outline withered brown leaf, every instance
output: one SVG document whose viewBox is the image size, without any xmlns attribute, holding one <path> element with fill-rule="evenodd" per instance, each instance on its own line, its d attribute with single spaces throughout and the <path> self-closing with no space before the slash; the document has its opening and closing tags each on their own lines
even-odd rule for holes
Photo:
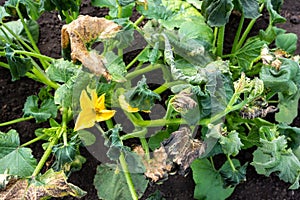
<svg viewBox="0 0 300 200">
<path fill-rule="evenodd" d="M 180 167 L 179 174 L 184 175 L 187 168 L 189 167 L 193 160 L 201 156 L 205 152 L 206 146 L 204 143 L 197 139 L 192 138 L 190 129 L 186 127 L 182 127 L 177 131 L 173 132 L 169 138 L 162 143 L 160 148 L 156 149 L 153 153 L 152 158 L 147 160 L 145 156 L 145 153 L 142 147 L 140 146 L 135 147 L 134 151 L 142 157 L 144 165 L 146 169 L 145 176 L 150 178 L 154 183 L 163 178 L 167 178 L 169 173 L 173 167 L 173 163 L 177 163 Z"/>
<path fill-rule="evenodd" d="M 80 197 L 84 196 L 86 193 L 79 188 L 71 184 L 66 181 L 66 177 L 63 172 L 54 172 L 53 170 L 49 170 L 43 175 L 42 175 L 40 180 L 20 179 L 12 179 L 4 190 L 0 190 L 0 200 L 18 200 L 22 199 L 27 200 L 37 200 L 48 197 L 61 197 L 69 195 Z"/>
<path fill-rule="evenodd" d="M 61 41 L 62 49 L 66 49 L 70 44 L 71 50 L 71 57 L 74 62 L 78 60 L 93 73 L 98 76 L 103 75 L 107 80 L 111 80 L 111 76 L 108 72 L 104 64 L 103 60 L 99 54 L 92 51 L 90 53 L 86 47 L 86 43 L 88 43 L 99 38 L 103 39 L 112 37 L 119 31 L 121 27 L 117 24 L 112 21 L 102 18 L 80 15 L 77 19 L 73 21 L 69 24 L 63 26 L 61 32 Z"/>
<path fill-rule="evenodd" d="M 179 174 L 180 174 L 184 175 L 187 168 L 189 167 L 193 160 L 199 157 L 205 152 L 206 146 L 204 143 L 197 139 L 192 138 L 190 129 L 186 127 L 182 127 L 177 131 L 173 132 L 169 138 L 162 143 L 163 147 L 164 147 L 169 159 L 181 166 L 180 167 Z"/>
</svg>

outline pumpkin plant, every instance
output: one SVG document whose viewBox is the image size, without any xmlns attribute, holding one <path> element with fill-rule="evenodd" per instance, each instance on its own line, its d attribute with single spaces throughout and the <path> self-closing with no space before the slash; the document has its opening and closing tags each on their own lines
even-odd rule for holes
<svg viewBox="0 0 300 200">
<path fill-rule="evenodd" d="M 94 183 L 99 199 L 140 199 L 150 183 L 161 183 L 175 172 L 184 176 L 191 167 L 195 185 L 194 199 L 225 199 L 231 195 L 237 185 L 246 180 L 247 165 L 253 165 L 258 173 L 268 176 L 274 172 L 281 180 L 291 183 L 290 189 L 298 189 L 300 172 L 299 151 L 299 128 L 290 125 L 297 115 L 300 81 L 299 56 L 295 55 L 297 36 L 275 26 L 286 20 L 278 13 L 283 0 L 206 0 L 202 1 L 192 0 L 115 0 L 91 0 L 93 6 L 110 9 L 107 17 L 101 18 L 80 15 L 79 8 L 81 2 L 64 0 L 64 4 L 54 0 L 35 1 L 9 0 L 0 8 L 1 32 L 0 66 L 10 70 L 13 81 L 26 76 L 44 84 L 38 95 L 29 96 L 25 103 L 22 118 L 0 123 L 0 127 L 32 119 L 38 123 L 47 121 L 50 127 L 37 129 L 33 139 L 22 144 L 16 129 L 0 134 L 0 199 L 42 199 L 69 195 L 81 197 L 87 193 L 66 180 L 71 173 L 84 167 L 85 158 L 80 154 L 80 146 L 84 146 L 101 161 L 94 178 Z M 44 10 L 58 10 L 62 19 L 66 22 L 61 31 L 62 57 L 57 59 L 42 55 L 37 47 L 38 35 L 38 18 Z M 224 51 L 225 28 L 233 14 L 239 15 L 240 22 L 229 53 Z M 262 12 L 269 12 L 269 26 L 255 36 L 249 37 L 250 32 Z M 136 34 L 144 39 L 137 55 L 130 61 L 124 59 L 124 54 L 130 53 Z M 245 150 L 256 147 L 252 160 L 242 164 L 236 157 L 241 150 Z M 41 158 L 34 158 L 28 145 L 42 140 L 44 152 Z M 223 155 L 227 160 L 219 169 L 214 164 L 216 155 Z M 130 20 L 134 7 L 140 16 L 135 22 Z M 45 166 L 52 154 L 54 159 L 49 170 Z M 159 195 L 155 192 L 149 199 Z"/>
</svg>

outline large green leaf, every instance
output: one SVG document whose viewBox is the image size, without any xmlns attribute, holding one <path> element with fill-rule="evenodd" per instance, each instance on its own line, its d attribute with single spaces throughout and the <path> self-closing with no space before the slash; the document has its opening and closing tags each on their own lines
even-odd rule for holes
<svg viewBox="0 0 300 200">
<path fill-rule="evenodd" d="M 6 45 L 5 48 L 6 58 L 8 62 L 9 66 L 9 69 L 12 76 L 12 81 L 19 80 L 21 76 L 22 77 L 25 76 L 25 75 L 32 67 L 31 59 L 30 58 L 26 58 L 19 56 L 15 55 L 13 50 L 10 45 Z"/>
<path fill-rule="evenodd" d="M 122 82 L 126 81 L 125 77 L 124 77 L 126 73 L 126 67 L 124 62 L 122 58 L 116 55 L 112 52 L 107 52 L 105 55 L 106 62 L 106 67 L 109 72 L 112 76 L 113 81 Z"/>
<path fill-rule="evenodd" d="M 33 95 L 28 97 L 24 105 L 23 111 L 24 113 L 24 117 L 33 116 L 36 120 L 37 123 L 45 121 L 50 118 L 55 118 L 57 114 L 57 107 L 54 103 L 54 100 L 52 99 L 47 99 L 42 101 L 40 105 L 40 107 L 38 103 L 39 99 L 37 96 Z"/>
<path fill-rule="evenodd" d="M 217 27 L 224 26 L 229 21 L 229 17 L 234 6 L 232 2 L 232 0 L 204 0 L 202 4 L 201 10 L 203 15 L 206 19 L 208 24 L 213 27 Z"/>
<path fill-rule="evenodd" d="M 239 152 L 240 151 L 242 146 L 243 146 L 239 137 L 239 135 L 237 131 L 232 131 L 226 136 L 221 136 L 220 141 L 219 141 L 222 147 L 224 153 L 228 155 L 231 155 L 236 156 Z"/>
<path fill-rule="evenodd" d="M 46 71 L 46 73 L 51 80 L 64 83 L 68 81 L 71 77 L 75 75 L 78 70 L 78 66 L 74 65 L 72 62 L 65 60 L 61 59 L 57 59 L 59 60 L 56 60 L 52 63 L 49 66 Z"/>
<path fill-rule="evenodd" d="M 260 56 L 261 50 L 261 49 L 265 43 L 265 42 L 256 37 L 257 38 L 248 39 L 242 48 L 238 49 L 235 53 L 235 59 L 237 59 L 238 64 L 245 70 L 250 68 L 251 64 L 254 60 Z"/>
<path fill-rule="evenodd" d="M 167 20 L 169 16 L 170 16 L 174 13 L 172 11 L 168 9 L 163 5 L 161 0 L 147 0 L 147 7 L 146 7 L 143 5 L 137 5 L 136 7 L 137 11 L 148 18 L 155 19 L 160 19 Z"/>
<path fill-rule="evenodd" d="M 281 180 L 291 183 L 290 189 L 299 189 L 300 166 L 300 162 L 294 154 L 290 148 L 287 148 L 287 142 L 284 135 L 279 137 L 272 139 L 274 140 L 262 139 L 260 140 L 261 144 L 258 149 L 254 151 L 253 156 L 253 162 L 251 163 L 255 168 L 258 174 L 262 174 L 268 176 L 272 173 L 276 173 Z M 275 135 L 277 134 L 271 131 L 269 134 Z"/>
<path fill-rule="evenodd" d="M 234 159 L 230 160 L 232 161 L 231 163 L 227 160 L 222 166 L 219 171 L 220 171 L 220 173 L 225 182 L 225 186 L 228 187 L 236 186 L 237 185 L 242 182 L 246 181 L 246 171 L 248 164 L 249 163 L 247 163 L 242 166 L 241 165 L 239 161 L 240 160 Z M 233 165 L 235 169 L 236 170 L 233 170 L 231 165 Z"/>
<path fill-rule="evenodd" d="M 297 48 L 297 44 L 298 38 L 296 34 L 292 33 L 287 33 L 285 34 L 281 34 L 276 37 L 275 43 L 277 47 L 285 51 L 290 54 L 294 54 Z"/>
<path fill-rule="evenodd" d="M 124 173 L 118 166 L 114 165 L 106 165 L 100 164 L 97 168 L 96 174 L 94 180 L 94 185 L 98 192 L 98 196 L 100 199 L 109 200 L 123 199 L 126 200 L 132 199 L 127 183 L 125 177 Z M 142 196 L 146 189 L 148 184 L 148 180 L 146 180 L 143 174 L 137 173 L 132 173 L 131 176 L 133 184 L 138 195 L 140 197 Z"/>
<path fill-rule="evenodd" d="M 194 196 L 195 199 L 208 199 L 221 200 L 225 199 L 230 196 L 233 192 L 235 187 L 223 188 L 224 184 L 221 176 L 213 167 L 210 162 L 206 159 L 197 159 L 195 160 L 194 160 L 191 166 L 193 173 L 193 178 L 196 185 L 195 187 Z"/>
<path fill-rule="evenodd" d="M 234 0 L 235 5 L 243 14 L 245 18 L 249 18 L 252 19 L 256 18 L 260 16 L 259 9 L 259 1 L 257 0 Z"/>
<path fill-rule="evenodd" d="M 23 147 L 19 147 L 20 143 L 20 141 L 18 133 L 14 130 L 10 130 L 10 131 L 6 133 L 0 132 L 0 174 L 4 174 L 5 171 L 8 170 L 8 173 L 13 175 L 17 175 L 21 177 L 23 177 L 30 176 L 33 172 L 35 168 L 37 163 L 35 158 L 33 157 L 31 149 Z"/>
<path fill-rule="evenodd" d="M 275 0 L 265 0 L 265 4 L 268 11 L 270 15 L 270 23 L 273 25 L 277 23 L 282 23 L 286 21 L 286 19 L 279 14 L 279 10 L 275 10 L 280 8 L 278 6 L 278 1 L 279 3 L 281 2 L 282 4 L 282 0 L 279 1 Z M 274 3 L 274 7 L 273 5 Z"/>
</svg>

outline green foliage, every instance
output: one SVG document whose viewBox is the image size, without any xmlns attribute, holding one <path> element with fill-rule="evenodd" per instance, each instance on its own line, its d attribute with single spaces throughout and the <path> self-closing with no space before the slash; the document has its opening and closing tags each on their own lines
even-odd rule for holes
<svg viewBox="0 0 300 200">
<path fill-rule="evenodd" d="M 243 145 L 238 135 L 239 135 L 238 132 L 234 131 L 232 131 L 226 136 L 221 136 L 219 141 L 222 147 L 223 151 L 226 155 L 231 155 L 236 156 L 239 152 L 241 149 L 241 148 Z"/>
<path fill-rule="evenodd" d="M 286 21 L 287 20 L 278 13 L 279 11 L 280 5 L 282 4 L 283 0 L 265 0 L 265 5 L 270 15 L 270 23 L 271 25 L 275 25 L 277 23 L 281 23 Z"/>
<path fill-rule="evenodd" d="M 194 198 L 199 199 L 210 199 L 221 200 L 225 199 L 230 196 L 233 192 L 234 191 L 234 187 L 226 188 L 223 187 L 223 183 L 222 178 L 219 172 L 213 169 L 213 168 L 210 162 L 206 159 L 197 159 L 195 160 L 194 160 L 191 166 L 193 173 L 193 178 L 196 184 L 194 194 Z"/>
<path fill-rule="evenodd" d="M 26 58 L 19 56 L 14 55 L 14 51 L 11 47 L 10 45 L 6 45 L 5 48 L 6 58 L 8 63 L 10 67 L 10 72 L 12 76 L 12 81 L 19 80 L 21 76 L 22 77 L 25 76 L 26 73 L 31 70 L 32 66 L 31 60 L 30 58 Z"/>
<path fill-rule="evenodd" d="M 207 0 L 203 1 L 201 9 L 203 15 L 206 19 L 208 24 L 213 27 L 217 27 L 224 26 L 229 21 L 229 17 L 234 6 L 232 2 L 232 0 Z"/>
<path fill-rule="evenodd" d="M 104 7 L 109 8 L 109 16 L 113 18 L 126 18 L 131 16 L 132 14 L 132 10 L 134 6 L 133 0 L 132 3 L 129 3 L 129 1 L 125 1 L 109 0 L 92 0 L 91 2 L 93 6 L 97 6 L 102 8 Z M 121 8 L 121 14 L 119 17 L 119 5 Z"/>
<path fill-rule="evenodd" d="M 112 165 L 104 165 L 102 164 L 97 167 L 97 171 L 94 180 L 94 184 L 98 192 L 98 197 L 101 199 L 107 200 L 124 199 L 131 199 L 131 195 L 128 189 L 128 188 L 124 174 L 124 172 L 118 167 L 120 166 Z M 143 174 L 136 173 L 132 173 L 131 176 L 134 186 L 138 192 L 138 196 L 141 197 L 147 187 L 148 181 L 144 178 Z"/>
<path fill-rule="evenodd" d="M 20 147 L 20 141 L 19 134 L 13 129 L 6 133 L 0 132 L 0 161 L 1 165 L 0 166 L 0 174 L 4 174 L 7 169 L 9 173 L 9 174 L 16 175 L 20 177 L 23 177 L 30 176 L 33 172 L 37 164 L 36 159 L 33 157 L 31 149 L 24 147 Z"/>
<path fill-rule="evenodd" d="M 39 99 L 37 96 L 33 95 L 28 97 L 24 105 L 23 111 L 24 113 L 24 117 L 33 116 L 36 120 L 37 123 L 45 121 L 50 118 L 50 117 L 55 118 L 57 114 L 57 107 L 54 103 L 54 100 L 52 99 L 47 99 L 42 101 L 40 105 L 39 104 Z"/>
<path fill-rule="evenodd" d="M 231 159 L 232 163 L 233 164 L 235 169 L 233 171 L 231 164 L 230 166 L 230 162 L 227 160 L 222 166 L 219 171 L 225 183 L 225 187 L 234 187 L 241 183 L 242 182 L 246 181 L 246 171 L 248 163 L 247 163 L 242 166 L 240 164 L 239 160 L 235 159 Z"/>
<path fill-rule="evenodd" d="M 74 65 L 72 62 L 61 59 L 58 59 L 49 65 L 46 71 L 47 74 L 50 79 L 54 81 L 65 83 L 73 76 L 75 75 L 78 70 L 78 66 Z"/>
<path fill-rule="evenodd" d="M 260 16 L 259 8 L 259 4 L 258 0 L 233 0 L 233 2 L 236 8 L 243 14 L 245 18 L 249 18 L 252 19 L 256 18 Z"/>
<path fill-rule="evenodd" d="M 146 84 L 146 79 L 144 76 L 137 84 L 137 86 L 131 89 L 124 94 L 125 96 L 126 101 L 129 102 L 130 106 L 134 108 L 138 108 L 140 110 L 150 110 L 154 104 L 156 100 L 160 100 L 162 98 L 157 94 L 153 92 L 153 91 L 149 89 L 147 83 Z"/>
<path fill-rule="evenodd" d="M 254 161 L 250 164 L 254 166 L 258 174 L 262 174 L 268 176 L 272 173 L 276 173 L 281 180 L 291 183 L 290 189 L 299 189 L 299 180 L 300 174 L 299 170 L 300 166 L 300 162 L 291 149 L 287 147 L 287 141 L 285 136 L 280 136 L 276 137 L 277 133 L 276 134 L 275 129 L 261 128 L 260 133 L 266 136 L 260 139 L 261 145 L 254 151 L 253 156 L 254 156 L 253 160 Z"/>
<path fill-rule="evenodd" d="M 9 0 L 5 2 L 4 6 L 6 10 L 6 12 L 13 16 L 18 16 L 17 13 L 16 9 L 18 8 L 24 17 L 28 19 L 31 18 L 29 19 L 37 20 L 41 14 L 40 8 L 39 10 L 40 5 L 39 3 L 33 0 Z"/>
<path fill-rule="evenodd" d="M 290 54 L 294 54 L 294 53 L 297 48 L 297 44 L 298 38 L 296 34 L 292 33 L 288 33 L 284 34 L 281 34 L 276 37 L 275 43 L 277 47 L 285 51 Z"/>
</svg>

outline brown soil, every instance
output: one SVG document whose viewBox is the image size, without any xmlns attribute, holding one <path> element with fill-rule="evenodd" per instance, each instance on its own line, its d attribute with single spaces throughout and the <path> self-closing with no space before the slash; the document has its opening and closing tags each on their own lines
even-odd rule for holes
<svg viewBox="0 0 300 200">
<path fill-rule="evenodd" d="M 288 199 L 286 200 L 300 199 L 300 190 L 293 191 L 288 189 L 289 185 L 279 180 L 276 176 L 266 177 L 257 175 L 253 167 L 249 166 L 247 172 L 247 181 L 237 186 L 234 193 L 229 199 L 233 200 L 244 199 L 268 199 L 277 200 Z M 22 109 L 27 96 L 37 93 L 42 85 L 26 78 L 12 83 L 8 70 L 0 68 L 0 106 L 1 110 L 0 115 L 0 122 L 4 122 L 10 120 L 15 119 L 22 116 Z M 59 20 L 55 12 L 44 13 L 39 20 L 40 28 L 40 35 L 39 48 L 43 54 L 56 58 L 61 57 L 60 40 L 60 30 L 63 24 Z M 166 199 L 175 200 L 186 200 L 193 199 L 194 184 L 191 173 L 186 177 L 176 175 L 170 176 L 168 180 L 161 185 L 154 184 L 149 186 L 143 198 L 141 199 L 146 199 L 148 195 L 158 189 Z M 81 150 L 82 155 L 86 157 L 87 161 L 84 165 L 82 170 L 74 173 L 70 176 L 69 181 L 88 192 L 88 194 L 82 199 L 87 200 L 97 200 L 97 192 L 93 185 L 93 178 L 99 161 L 92 156 L 84 147 Z M 291 0 L 285 0 L 282 10 L 283 15 L 287 18 L 287 23 L 280 26 L 290 32 L 295 32 L 300 38 L 300 6 L 300 2 Z M 25 142 L 34 137 L 34 130 L 39 127 L 46 127 L 47 123 L 37 124 L 33 120 L 4 127 L 0 127 L 0 131 L 5 132 L 12 128 L 17 130 L 21 136 L 21 142 Z M 89 1 L 85 0 L 82 6 L 81 13 L 102 17 L 107 14 L 107 10 L 91 7 Z M 253 158 L 250 150 L 239 153 L 238 157 L 242 163 Z M 42 153 L 41 145 L 39 144 L 30 146 L 33 150 L 35 157 L 40 158 Z M 264 26 L 266 22 L 263 19 L 258 21 L 257 29 Z M 300 127 L 300 117 L 295 120 L 294 124 Z M 72 197 L 61 198 L 67 200 L 76 199 Z M 0 0 L 1 5 L 3 5 L 4 0 Z M 296 53 L 300 53 L 299 47 Z M 222 160 L 225 159 L 221 157 L 218 159 Z M 298 44 L 300 45 L 299 39 Z"/>
</svg>

